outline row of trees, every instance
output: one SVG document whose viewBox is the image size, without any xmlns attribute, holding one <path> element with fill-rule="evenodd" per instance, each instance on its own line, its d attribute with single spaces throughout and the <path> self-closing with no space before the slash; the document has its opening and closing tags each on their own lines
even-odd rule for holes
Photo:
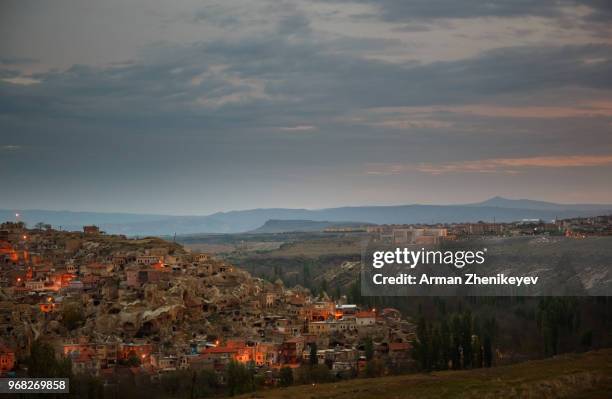
<svg viewBox="0 0 612 399">
<path fill-rule="evenodd" d="M 577 299 L 573 297 L 545 297 L 540 300 L 537 312 L 537 322 L 544 342 L 544 351 L 546 355 L 552 356 L 559 353 L 559 345 L 563 338 L 573 335 L 577 333 L 580 325 L 580 314 Z M 583 346 L 590 346 L 587 332 L 586 339 L 584 336 L 581 342 Z"/>
<path fill-rule="evenodd" d="M 413 356 L 419 369 L 423 371 L 436 370 L 477 368 L 484 367 L 491 367 L 493 362 L 492 342 L 497 332 L 497 324 L 494 318 L 485 319 L 482 323 L 479 318 L 474 318 L 469 310 L 462 313 L 457 313 L 441 318 L 440 322 L 428 323 L 425 317 L 421 316 L 417 326 L 417 338 L 413 343 Z"/>
</svg>

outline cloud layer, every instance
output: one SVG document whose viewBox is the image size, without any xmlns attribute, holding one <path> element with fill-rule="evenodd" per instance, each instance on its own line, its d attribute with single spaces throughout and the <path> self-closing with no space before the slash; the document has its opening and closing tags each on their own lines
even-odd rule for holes
<svg viewBox="0 0 612 399">
<path fill-rule="evenodd" d="M 221 209 L 279 206 L 318 207 L 356 203 L 455 202 L 478 200 L 491 195 L 533 196 L 560 201 L 576 199 L 612 203 L 612 188 L 603 186 L 612 169 L 612 55 L 611 8 L 603 1 L 518 2 L 492 1 L 236 1 L 211 2 L 183 1 L 175 3 L 133 1 L 83 7 L 77 1 L 61 0 L 51 5 L 22 1 L 4 1 L 0 15 L 0 140 L 1 146 L 0 177 L 12 187 L 5 206 L 186 213 L 206 213 Z M 482 174 L 496 176 L 481 187 Z"/>
</svg>

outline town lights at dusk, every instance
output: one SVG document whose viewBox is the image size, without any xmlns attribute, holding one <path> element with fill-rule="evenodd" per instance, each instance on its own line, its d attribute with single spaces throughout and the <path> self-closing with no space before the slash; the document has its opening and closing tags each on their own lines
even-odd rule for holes
<svg viewBox="0 0 612 399">
<path fill-rule="evenodd" d="M 612 0 L 270 0 L 78 1 L 0 0 L 0 395 L 8 381 L 18 386 L 62 381 L 73 398 L 160 399 L 266 397 L 346 399 L 379 398 L 500 397 L 612 397 L 612 78 Z M 39 393 L 24 389 L 12 396 L 34 397 Z"/>
</svg>

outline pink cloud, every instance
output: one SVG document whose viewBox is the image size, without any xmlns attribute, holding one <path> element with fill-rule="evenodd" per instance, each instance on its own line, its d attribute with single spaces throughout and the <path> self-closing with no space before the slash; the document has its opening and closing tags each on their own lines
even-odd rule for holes
<svg viewBox="0 0 612 399">
<path fill-rule="evenodd" d="M 369 164 L 366 173 L 374 175 L 391 175 L 400 174 L 409 171 L 416 171 L 434 175 L 438 175 L 452 173 L 490 173 L 517 174 L 528 168 L 560 168 L 593 167 L 608 166 L 612 165 L 612 155 L 570 155 L 568 156 L 543 156 L 520 158 L 498 158 L 479 160 L 438 163 L 398 164 Z"/>
</svg>

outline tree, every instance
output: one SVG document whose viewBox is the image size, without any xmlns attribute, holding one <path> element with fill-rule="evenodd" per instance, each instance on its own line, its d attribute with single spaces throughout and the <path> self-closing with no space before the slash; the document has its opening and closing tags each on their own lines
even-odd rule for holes
<svg viewBox="0 0 612 399">
<path fill-rule="evenodd" d="M 322 280 L 320 287 L 320 291 L 326 293 L 327 293 L 328 289 L 328 287 L 327 280 L 323 279 Z"/>
<path fill-rule="evenodd" d="M 581 337 L 581 344 L 585 350 L 587 350 L 592 347 L 593 336 L 593 332 L 592 330 L 588 330 L 583 333 Z"/>
<path fill-rule="evenodd" d="M 126 360 L 125 364 L 130 367 L 137 367 L 141 365 L 141 361 L 137 354 L 135 352 L 131 352 L 129 356 Z"/>
<path fill-rule="evenodd" d="M 356 281 L 350 286 L 348 294 L 348 298 L 347 298 L 350 303 L 358 303 L 365 304 L 364 299 L 369 298 L 367 297 L 362 297 L 361 292 L 361 272 L 358 276 Z"/>
<path fill-rule="evenodd" d="M 312 343 L 310 346 L 310 349 L 309 362 L 311 366 L 314 366 L 318 364 L 317 351 L 317 347 L 316 343 Z"/>
<path fill-rule="evenodd" d="M 429 353 L 429 362 L 430 368 L 435 370 L 441 368 L 441 359 L 442 347 L 441 342 L 442 340 L 440 330 L 437 326 L 432 329 L 431 334 L 431 343 Z"/>
<path fill-rule="evenodd" d="M 334 299 L 339 300 L 341 296 L 341 290 L 340 286 L 338 282 L 337 281 L 335 286 L 334 293 Z"/>
<path fill-rule="evenodd" d="M 72 330 L 80 326 L 84 321 L 84 316 L 80 306 L 76 303 L 65 303 L 62 309 L 62 323 L 68 330 Z"/>
<path fill-rule="evenodd" d="M 251 360 L 247 363 L 246 368 L 248 380 L 249 389 L 254 392 L 255 390 L 255 382 L 256 366 L 255 362 Z"/>
<path fill-rule="evenodd" d="M 472 349 L 473 349 L 474 353 L 473 367 L 479 368 L 483 367 L 483 350 L 480 338 L 477 335 L 474 341 Z"/>
<path fill-rule="evenodd" d="M 464 314 L 462 318 L 461 342 L 461 346 L 463 351 L 463 367 L 467 368 L 471 367 L 472 361 L 472 318 L 471 313 L 468 309 Z"/>
<path fill-rule="evenodd" d="M 304 287 L 309 288 L 311 288 L 311 283 L 310 266 L 308 262 L 304 262 L 303 267 L 303 283 Z"/>
<path fill-rule="evenodd" d="M 28 375 L 31 377 L 37 377 L 48 376 L 48 372 L 53 372 L 57 366 L 57 362 L 54 351 L 51 345 L 36 340 L 32 345 L 29 358 L 27 362 L 28 364 Z"/>
<path fill-rule="evenodd" d="M 365 340 L 364 343 L 364 348 L 366 359 L 369 361 L 373 358 L 374 354 L 374 347 L 372 339 L 369 335 Z"/>
<path fill-rule="evenodd" d="M 29 377 L 43 377 L 70 378 L 72 375 L 72 364 L 69 358 L 58 359 L 53 348 L 50 344 L 37 340 L 32 345 L 29 358 L 27 360 Z"/>
<path fill-rule="evenodd" d="M 418 319 L 417 328 L 417 340 L 413 344 L 414 350 L 413 355 L 418 365 L 421 370 L 429 370 L 429 364 L 430 357 L 429 348 L 430 340 L 428 332 L 428 327 L 426 319 L 422 316 Z"/>
<path fill-rule="evenodd" d="M 441 339 L 441 369 L 444 370 L 448 368 L 448 364 L 451 358 L 451 340 L 450 331 L 447 319 L 445 317 L 441 323 L 440 331 Z"/>
<path fill-rule="evenodd" d="M 72 397 L 80 398 L 95 399 L 100 399 L 104 398 L 104 386 L 103 382 L 99 379 L 93 376 L 82 374 L 75 376 L 70 379 L 70 389 Z"/>
<path fill-rule="evenodd" d="M 369 361 L 368 361 L 366 365 L 365 372 L 366 376 L 371 378 L 378 377 L 382 376 L 384 372 L 384 364 L 381 359 L 373 359 Z"/>
<path fill-rule="evenodd" d="M 548 355 L 556 355 L 559 351 L 559 344 L 564 333 L 568 333 L 572 332 L 578 327 L 579 315 L 575 298 L 553 297 L 541 299 L 538 312 L 538 323 L 544 342 L 544 352 Z"/>
<path fill-rule="evenodd" d="M 452 369 L 461 369 L 461 318 L 457 315 L 453 315 L 451 322 L 451 353 Z"/>
<path fill-rule="evenodd" d="M 492 348 L 491 338 L 489 336 L 485 336 L 484 338 L 483 347 L 483 362 L 485 367 L 491 367 L 492 365 L 492 361 L 493 357 Z"/>
<path fill-rule="evenodd" d="M 290 367 L 285 366 L 280 369 L 280 385 L 283 387 L 287 387 L 293 384 L 293 372 Z"/>
<path fill-rule="evenodd" d="M 247 392 L 252 389 L 252 379 L 250 374 L 247 368 L 242 364 L 234 360 L 229 363 L 227 370 L 227 378 L 228 392 L 230 396 Z"/>
</svg>

